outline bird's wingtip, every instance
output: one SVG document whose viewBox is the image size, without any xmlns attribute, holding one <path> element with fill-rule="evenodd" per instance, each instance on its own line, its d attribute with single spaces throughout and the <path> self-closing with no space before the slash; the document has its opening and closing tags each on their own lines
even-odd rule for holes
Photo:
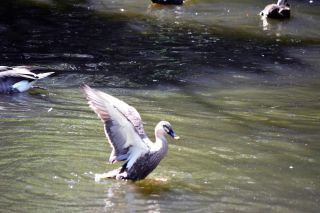
<svg viewBox="0 0 320 213">
<path fill-rule="evenodd" d="M 55 73 L 56 72 L 47 72 L 45 73 L 41 73 L 37 74 L 39 80 L 40 79 L 41 79 L 49 76 Z"/>
<path fill-rule="evenodd" d="M 84 83 L 81 87 L 81 89 L 85 92 L 90 91 L 88 90 L 92 90 L 92 89 L 89 85 L 85 84 Z"/>
<path fill-rule="evenodd" d="M 87 84 L 83 84 L 81 87 L 81 89 L 87 98 L 87 100 L 90 100 L 90 97 L 93 96 L 95 90 L 88 85 Z"/>
<path fill-rule="evenodd" d="M 86 84 L 83 84 L 81 87 L 81 89 L 85 95 L 88 100 L 91 100 L 89 99 L 90 95 L 91 93 L 92 95 L 93 89 L 91 87 Z"/>
</svg>

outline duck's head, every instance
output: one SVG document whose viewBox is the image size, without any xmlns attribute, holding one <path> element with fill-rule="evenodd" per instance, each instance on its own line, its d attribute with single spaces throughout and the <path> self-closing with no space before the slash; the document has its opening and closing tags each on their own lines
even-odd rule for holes
<svg viewBox="0 0 320 213">
<path fill-rule="evenodd" d="M 180 137 L 174 132 L 172 127 L 170 123 L 166 121 L 160 121 L 157 125 L 155 129 L 155 132 L 156 136 L 164 135 L 167 134 L 171 136 L 171 137 L 175 139 L 179 139 Z"/>
</svg>

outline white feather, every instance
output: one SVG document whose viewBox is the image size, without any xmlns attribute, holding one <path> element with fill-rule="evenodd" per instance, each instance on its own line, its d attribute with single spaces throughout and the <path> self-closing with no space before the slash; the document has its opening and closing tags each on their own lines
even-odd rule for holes
<svg viewBox="0 0 320 213">
<path fill-rule="evenodd" d="M 131 168 L 138 158 L 142 156 L 146 153 L 148 152 L 148 150 L 142 149 L 139 147 L 133 147 L 135 146 L 131 147 L 129 151 L 129 155 L 128 162 L 126 167 L 129 169 Z"/>
<path fill-rule="evenodd" d="M 27 80 L 24 80 L 20 81 L 16 83 L 13 85 L 12 86 L 13 88 L 19 90 L 17 91 L 22 92 L 26 91 L 31 88 L 31 86 L 36 82 L 34 81 L 30 82 Z"/>
</svg>

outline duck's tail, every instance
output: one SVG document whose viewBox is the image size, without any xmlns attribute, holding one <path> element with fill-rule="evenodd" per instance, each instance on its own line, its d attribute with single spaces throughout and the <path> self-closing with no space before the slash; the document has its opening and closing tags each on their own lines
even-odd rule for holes
<svg viewBox="0 0 320 213">
<path fill-rule="evenodd" d="M 120 168 L 112 170 L 108 172 L 100 174 L 95 174 L 95 181 L 98 182 L 102 179 L 110 179 L 108 178 L 116 179 L 117 175 L 119 175 L 120 172 L 122 168 L 121 166 Z"/>
<path fill-rule="evenodd" d="M 53 74 L 55 72 L 47 72 L 45 73 L 41 73 L 37 74 L 39 80 L 40 79 L 41 79 Z"/>
</svg>

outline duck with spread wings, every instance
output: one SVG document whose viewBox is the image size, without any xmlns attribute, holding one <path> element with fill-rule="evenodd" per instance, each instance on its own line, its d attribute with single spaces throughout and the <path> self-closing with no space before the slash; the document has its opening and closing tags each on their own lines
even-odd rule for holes
<svg viewBox="0 0 320 213">
<path fill-rule="evenodd" d="M 116 98 L 103 92 L 93 89 L 86 85 L 83 90 L 87 97 L 89 105 L 102 121 L 104 124 L 104 131 L 112 149 L 112 150 L 109 160 L 112 163 L 119 161 L 126 161 L 120 168 L 110 171 L 103 176 L 106 178 L 110 178 L 136 180 L 142 180 L 154 170 L 167 153 L 168 145 L 165 135 L 167 134 L 176 139 L 180 139 L 174 132 L 170 123 L 166 121 L 160 121 L 155 128 L 155 142 L 152 142 L 147 136 L 144 130 L 143 123 L 139 114 L 135 108 Z"/>
</svg>

